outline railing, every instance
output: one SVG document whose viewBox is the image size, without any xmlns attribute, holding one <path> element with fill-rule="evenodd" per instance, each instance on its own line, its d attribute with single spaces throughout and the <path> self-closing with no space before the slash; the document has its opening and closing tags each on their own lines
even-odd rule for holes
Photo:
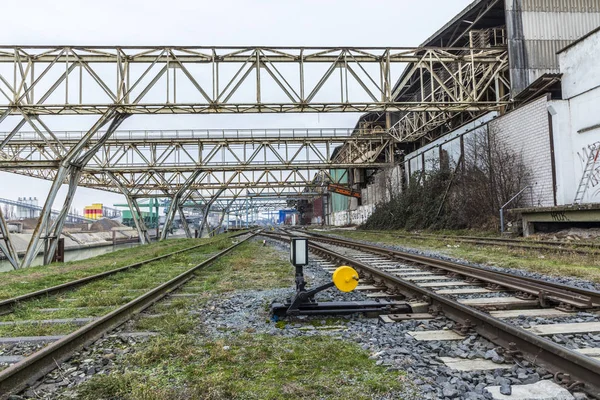
<svg viewBox="0 0 600 400">
<path fill-rule="evenodd" d="M 516 199 L 527 189 L 533 189 L 532 185 L 528 185 L 522 189 L 514 196 L 500 208 L 499 212 L 500 214 L 500 223 L 501 233 L 505 233 L 504 224 L 504 210 L 506 206 L 507 206 Z"/>
<path fill-rule="evenodd" d="M 0 203 L 33 210 L 42 212 L 43 207 L 25 203 L 20 202 L 8 199 L 0 198 Z M 67 218 L 74 220 L 85 222 L 92 222 L 95 220 L 88 219 L 82 216 L 68 213 Z M 51 210 L 51 215 L 57 215 L 61 212 L 56 210 Z"/>
<path fill-rule="evenodd" d="M 111 136 L 111 140 L 146 140 L 169 139 L 249 139 L 272 138 L 290 139 L 315 138 L 347 138 L 351 136 L 363 136 L 385 135 L 385 131 L 373 133 L 373 129 L 334 128 L 296 129 L 220 129 L 190 130 L 118 130 Z M 53 133 L 59 141 L 74 141 L 79 140 L 87 133 L 84 131 L 54 131 Z M 37 132 L 31 131 L 22 131 L 12 136 L 11 141 L 27 141 L 44 140 Z M 99 139 L 106 132 L 100 131 L 94 135 L 93 139 Z M 3 131 L 0 135 L 0 142 L 10 134 Z"/>
</svg>

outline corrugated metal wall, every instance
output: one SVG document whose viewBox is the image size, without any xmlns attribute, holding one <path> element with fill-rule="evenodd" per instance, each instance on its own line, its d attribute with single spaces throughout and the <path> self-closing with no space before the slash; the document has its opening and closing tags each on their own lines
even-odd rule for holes
<svg viewBox="0 0 600 400">
<path fill-rule="evenodd" d="M 600 0 L 505 0 L 507 31 L 508 29 L 512 92 L 513 97 L 545 73 L 559 73 L 557 52 L 596 28 L 600 25 Z"/>
<path fill-rule="evenodd" d="M 350 198 L 339 194 L 332 193 L 330 196 L 331 200 L 331 211 L 332 213 L 340 211 L 344 211 L 348 209 L 349 203 Z M 343 185 L 348 183 L 348 171 L 345 169 L 331 169 L 330 174 L 333 180 L 338 183 Z"/>
</svg>

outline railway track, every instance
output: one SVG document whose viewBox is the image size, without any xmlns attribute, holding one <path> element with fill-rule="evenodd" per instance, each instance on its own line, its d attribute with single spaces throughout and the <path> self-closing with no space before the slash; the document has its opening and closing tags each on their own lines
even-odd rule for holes
<svg viewBox="0 0 600 400">
<path fill-rule="evenodd" d="M 153 259 L 142 262 L 144 266 L 127 266 L 125 270 L 113 270 L 107 275 L 88 277 L 86 282 L 75 281 L 42 291 L 32 293 L 27 297 L 19 296 L 19 300 L 10 299 L 4 302 L 11 305 L 20 304 L 26 299 L 28 308 L 26 315 L 32 315 L 36 318 L 23 320 L 18 318 L 0 322 L 0 330 L 8 328 L 10 333 L 30 328 L 37 329 L 41 326 L 49 326 L 59 330 L 53 334 L 42 337 L 36 336 L 14 337 L 15 335 L 0 338 L 0 345 L 7 340 L 26 343 L 33 341 L 44 343 L 42 348 L 30 354 L 24 353 L 19 360 L 0 372 L 0 399 L 4 399 L 28 386 L 55 369 L 75 352 L 113 330 L 158 301 L 180 289 L 194 278 L 196 272 L 228 253 L 247 240 L 255 236 L 256 232 L 244 232 L 231 236 L 241 238 L 238 242 L 217 253 L 198 254 L 202 262 L 192 265 L 176 258 L 183 252 L 193 250 L 201 252 L 203 246 L 196 246 Z M 44 315 L 60 315 L 61 312 L 75 317 L 50 320 L 44 319 Z M 169 259 L 174 263 L 166 268 L 155 262 Z M 44 297 L 64 291 L 68 288 L 72 290 L 60 296 Z M 106 299 L 110 300 L 106 305 L 100 306 Z M 21 310 L 12 308 L 17 315 Z M 130 280 L 119 281 L 124 276 Z M 75 298 L 64 298 L 65 294 Z"/>
<path fill-rule="evenodd" d="M 25 302 L 43 298 L 48 296 L 57 294 L 65 291 L 72 290 L 79 287 L 98 280 L 107 278 L 123 272 L 133 270 L 152 263 L 159 261 L 209 245 L 211 243 L 203 243 L 198 245 L 193 246 L 173 252 L 114 269 L 57 285 L 3 300 L 0 300 L 0 316 L 13 312 L 16 306 Z M 248 232 L 243 232 L 229 236 L 232 238 L 246 234 Z"/>
<path fill-rule="evenodd" d="M 422 234 L 393 234 L 394 238 L 417 240 L 435 240 L 456 243 L 466 243 L 484 246 L 500 246 L 519 249 L 540 251 L 556 253 L 570 253 L 593 256 L 594 255 L 600 256 L 600 244 L 596 243 L 582 242 L 567 243 L 558 241 L 536 241 L 523 239 L 503 238 L 491 238 L 472 236 L 456 236 L 444 235 Z M 365 231 L 366 233 L 379 234 L 389 234 L 389 232 L 381 231 Z"/>
<path fill-rule="evenodd" d="M 453 331 L 431 331 L 415 335 L 425 341 L 427 336 L 460 340 L 476 334 L 500 346 L 502 355 L 506 360 L 517 363 L 524 360 L 553 372 L 556 381 L 571 390 L 582 390 L 595 398 L 600 398 L 600 348 L 592 347 L 576 350 L 567 348 L 554 340 L 554 334 L 587 335 L 600 332 L 600 319 L 596 313 L 590 322 L 568 322 L 577 320 L 578 312 L 595 313 L 600 306 L 600 292 L 592 291 L 463 265 L 455 263 L 312 233 L 298 232 L 286 232 L 282 235 L 303 235 L 310 237 L 310 250 L 331 272 L 340 262 L 351 266 L 359 271 L 361 278 L 359 289 L 370 292 L 369 297 L 383 299 L 406 300 L 414 314 L 400 315 L 393 314 L 382 317 L 387 322 L 401 321 L 406 319 L 435 318 L 442 315 L 454 322 Z M 527 327 L 520 326 L 519 321 L 522 316 L 534 316 L 557 320 L 561 322 Z M 268 236 L 283 239 L 281 234 Z"/>
</svg>

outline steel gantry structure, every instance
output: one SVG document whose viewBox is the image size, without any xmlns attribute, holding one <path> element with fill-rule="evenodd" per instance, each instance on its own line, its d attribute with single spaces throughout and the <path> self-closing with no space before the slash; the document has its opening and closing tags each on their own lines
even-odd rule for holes
<svg viewBox="0 0 600 400">
<path fill-rule="evenodd" d="M 115 134 L 122 123 L 133 115 L 243 113 L 399 112 L 415 114 L 437 112 L 457 113 L 496 110 L 508 104 L 500 86 L 508 57 L 505 47 L 435 48 L 276 47 L 88 46 L 0 46 L 0 125 L 18 119 L 0 139 L 0 169 L 52 180 L 52 186 L 20 267 L 28 266 L 38 253 L 42 236 L 47 242 L 47 258 L 53 254 L 78 185 L 119 191 L 125 194 L 132 209 L 138 209 L 137 198 L 161 195 L 174 200 L 167 216 L 175 215 L 179 203 L 195 193 L 206 200 L 207 210 L 223 195 L 236 200 L 251 188 L 265 194 L 282 195 L 284 191 L 302 193 L 311 187 L 313 174 L 324 173 L 333 168 L 376 168 L 393 161 L 393 151 L 389 151 L 389 137 L 401 137 L 396 128 L 379 137 L 360 139 L 363 135 L 340 137 L 221 137 L 166 137 L 150 132 L 145 140 Z M 97 117 L 81 134 L 63 134 L 51 130 L 48 119 L 81 115 Z M 331 162 L 332 144 L 341 140 L 362 162 Z M 429 86 L 421 85 L 421 95 L 410 101 L 397 99 L 407 85 L 422 78 L 425 73 L 433 77 Z M 60 216 L 51 222 L 50 211 L 58 190 L 65 182 L 70 186 Z M 23 134 L 26 129 L 33 129 L 33 133 Z"/>
</svg>

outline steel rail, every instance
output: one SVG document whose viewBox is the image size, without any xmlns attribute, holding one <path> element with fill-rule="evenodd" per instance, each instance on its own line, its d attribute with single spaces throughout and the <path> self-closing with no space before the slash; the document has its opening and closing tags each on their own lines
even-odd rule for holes
<svg viewBox="0 0 600 400">
<path fill-rule="evenodd" d="M 213 243 L 209 242 L 193 246 L 180 250 L 132 264 L 79 279 L 36 291 L 0 301 L 0 315 L 10 314 L 19 303 L 36 299 L 59 293 L 64 291 L 73 289 L 82 285 L 122 272 L 132 269 L 182 253 L 187 252 Z M 230 237 L 238 237 L 249 232 L 245 231 L 229 236 Z"/>
<path fill-rule="evenodd" d="M 538 244 L 552 246 L 563 246 L 586 247 L 596 249 L 600 249 L 600 243 L 595 243 L 587 241 L 567 243 L 554 240 L 537 240 L 521 239 L 501 237 L 465 236 L 442 235 L 415 233 L 408 234 L 394 233 L 389 231 L 379 230 L 366 230 L 365 233 L 384 234 L 390 234 L 396 237 L 407 238 L 428 238 L 437 239 L 439 238 L 453 240 L 453 239 L 460 240 L 467 239 L 472 240 L 495 241 L 505 243 L 512 243 L 532 245 Z"/>
<path fill-rule="evenodd" d="M 508 350 L 507 354 L 517 358 L 521 357 L 554 373 L 556 378 L 564 377 L 564 383 L 574 385 L 578 383 L 583 383 L 585 392 L 600 399 L 600 362 L 559 345 L 549 340 L 531 333 L 525 330 L 495 318 L 471 307 L 464 305 L 391 274 L 370 266 L 352 258 L 309 242 L 309 247 L 316 253 L 329 258 L 337 259 L 369 274 L 377 276 L 399 288 L 403 295 L 410 297 L 419 297 L 426 300 L 431 304 L 432 310 L 443 313 L 462 327 L 473 331 L 490 341 Z M 278 238 L 278 235 L 266 234 L 266 236 Z"/>
<path fill-rule="evenodd" d="M 128 320 L 134 315 L 142 311 L 156 302 L 191 279 L 196 271 L 210 264 L 257 234 L 250 232 L 244 232 L 250 236 L 233 245 L 166 282 L 100 318 L 84 326 L 72 333 L 60 339 L 21 361 L 0 372 L 0 399 L 7 399 L 11 394 L 23 389 L 26 385 L 35 381 L 54 369 L 62 362 L 70 357 L 72 353 L 84 346 L 100 338 L 103 334 L 116 328 Z"/>
<path fill-rule="evenodd" d="M 353 247 L 366 250 L 374 253 L 381 254 L 408 262 L 420 264 L 432 268 L 439 269 L 493 284 L 538 297 L 542 306 L 547 299 L 563 305 L 569 305 L 576 308 L 586 309 L 600 307 L 600 292 L 578 288 L 570 285 L 558 284 L 527 277 L 517 276 L 513 274 L 485 269 L 433 258 L 361 243 L 345 239 L 332 238 L 327 236 L 314 233 L 307 233 L 323 241 L 347 247 Z"/>
<path fill-rule="evenodd" d="M 588 250 L 569 247 L 567 246 L 585 247 L 593 249 L 600 249 L 600 244 L 586 243 L 565 243 L 553 241 L 549 241 L 539 242 L 522 240 L 503 238 L 486 238 L 482 237 L 466 236 L 426 235 L 411 235 L 394 234 L 395 237 L 422 240 L 436 240 L 453 241 L 485 245 L 499 245 L 509 247 L 537 250 L 541 250 L 553 252 L 566 252 L 587 255 L 600 255 L 600 251 Z"/>
</svg>

